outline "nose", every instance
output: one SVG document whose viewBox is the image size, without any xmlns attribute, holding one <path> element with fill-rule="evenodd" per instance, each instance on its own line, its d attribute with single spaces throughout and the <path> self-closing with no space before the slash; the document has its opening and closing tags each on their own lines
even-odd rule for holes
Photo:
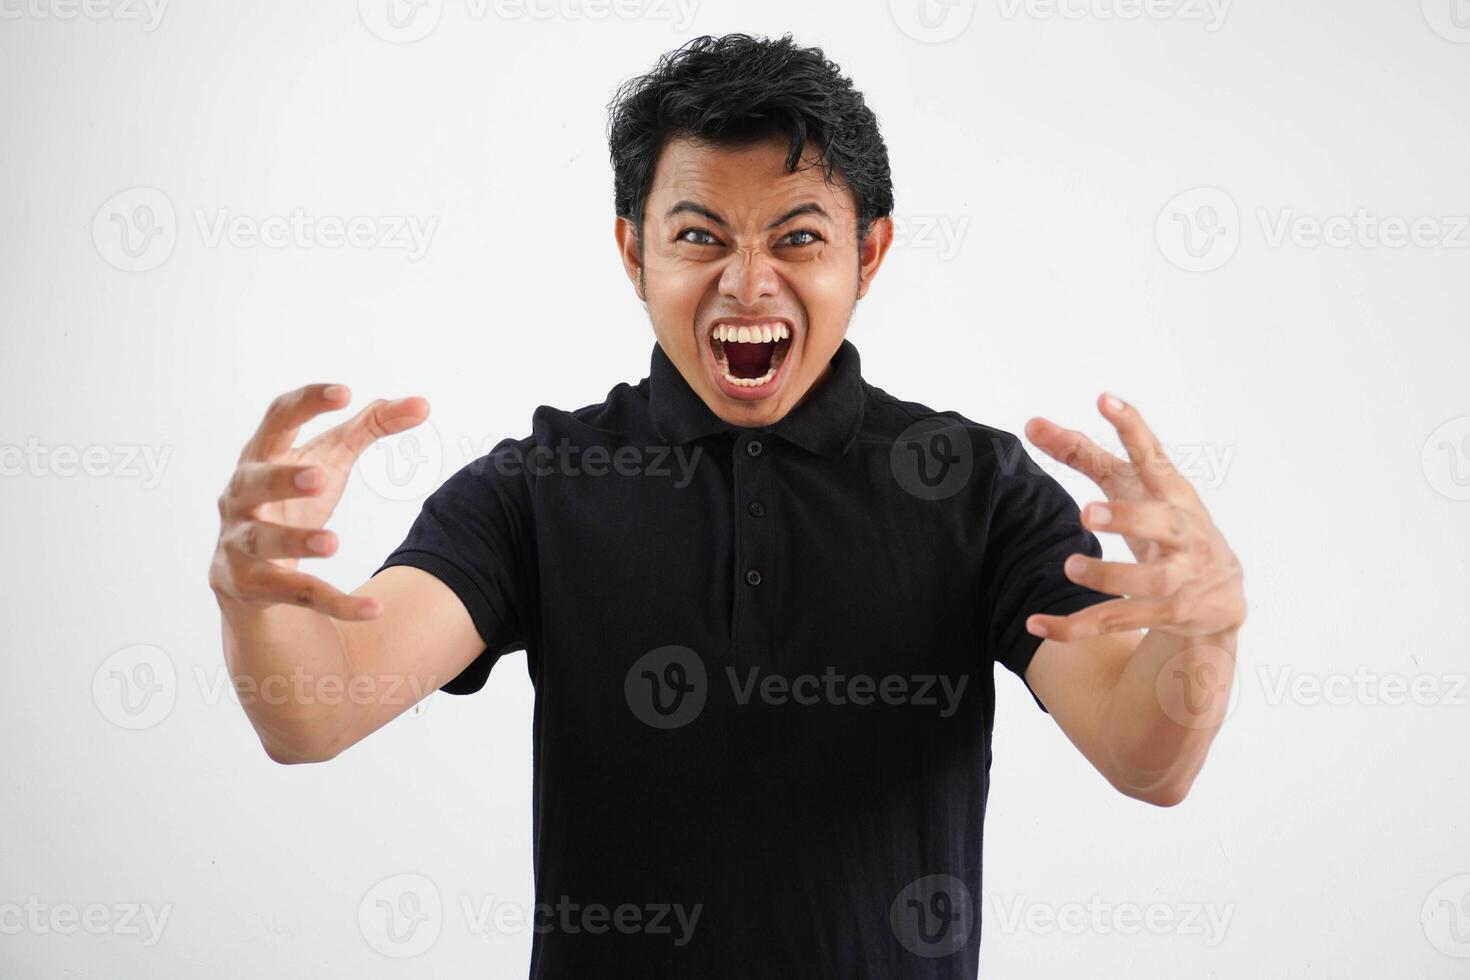
<svg viewBox="0 0 1470 980">
<path fill-rule="evenodd" d="M 760 246 L 736 247 L 728 259 L 720 280 L 720 292 L 742 306 L 755 306 L 762 300 L 773 298 L 778 295 L 780 288 L 779 280 L 771 259 Z"/>
</svg>

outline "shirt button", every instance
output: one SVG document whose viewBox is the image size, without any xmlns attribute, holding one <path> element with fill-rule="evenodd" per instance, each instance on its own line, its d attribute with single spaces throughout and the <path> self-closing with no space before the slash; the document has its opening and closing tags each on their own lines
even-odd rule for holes
<svg viewBox="0 0 1470 980">
<path fill-rule="evenodd" d="M 748 569 L 745 574 L 745 579 L 748 584 L 752 586 L 757 586 L 762 582 L 762 577 L 759 571 L 755 569 Z"/>
<path fill-rule="evenodd" d="M 758 518 L 763 517 L 765 513 L 765 506 L 759 501 L 751 501 L 748 506 L 748 510 L 751 515 Z"/>
<path fill-rule="evenodd" d="M 761 441 L 757 439 L 753 439 L 745 445 L 746 451 L 749 456 L 754 457 L 760 456 L 763 450 L 763 445 Z"/>
</svg>

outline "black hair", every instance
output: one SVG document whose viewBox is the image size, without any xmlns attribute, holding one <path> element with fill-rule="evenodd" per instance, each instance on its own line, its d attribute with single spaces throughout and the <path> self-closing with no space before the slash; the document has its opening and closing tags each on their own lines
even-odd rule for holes
<svg viewBox="0 0 1470 980">
<path fill-rule="evenodd" d="M 669 139 L 688 138 L 715 146 L 742 147 L 780 135 L 788 137 L 787 173 L 796 172 L 808 139 L 819 150 L 824 179 L 831 183 L 834 170 L 850 187 L 857 207 L 857 240 L 861 242 L 873 220 L 892 214 L 893 196 L 888 154 L 874 114 L 852 83 L 818 47 L 799 47 L 788 34 L 774 40 L 737 33 L 717 37 L 703 35 L 660 57 L 651 72 L 623 83 L 609 105 L 608 142 L 614 173 L 615 213 L 632 220 L 642 253 L 644 214 L 659 155 Z"/>
</svg>

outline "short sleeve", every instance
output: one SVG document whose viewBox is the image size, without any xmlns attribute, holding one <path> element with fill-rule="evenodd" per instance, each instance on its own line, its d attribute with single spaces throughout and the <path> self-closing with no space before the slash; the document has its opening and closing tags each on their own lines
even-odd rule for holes
<svg viewBox="0 0 1470 980">
<path fill-rule="evenodd" d="M 527 637 L 527 610 L 531 607 L 534 578 L 530 557 L 534 552 L 529 489 L 519 468 L 497 466 L 497 460 L 517 457 L 518 442 L 505 440 L 489 453 L 464 465 L 427 498 L 403 541 L 373 574 L 393 565 L 409 565 L 431 573 L 445 583 L 464 604 L 485 647 L 480 656 L 440 689 L 451 694 L 471 694 L 482 688 L 494 663 L 504 654 L 525 648 Z"/>
<path fill-rule="evenodd" d="M 984 561 L 986 625 L 985 634 L 991 659 L 1007 667 L 1025 682 L 1025 672 L 1042 639 L 1026 631 L 1025 620 L 1034 613 L 1065 615 L 1115 596 L 1074 583 L 1064 575 L 1064 560 L 1075 552 L 1098 558 L 1103 554 L 1097 537 L 1081 524 L 1079 507 L 1059 482 L 1036 464 L 1016 435 L 1002 432 L 996 442 Z M 1048 710 L 1032 690 L 1032 697 L 1043 711 Z"/>
</svg>

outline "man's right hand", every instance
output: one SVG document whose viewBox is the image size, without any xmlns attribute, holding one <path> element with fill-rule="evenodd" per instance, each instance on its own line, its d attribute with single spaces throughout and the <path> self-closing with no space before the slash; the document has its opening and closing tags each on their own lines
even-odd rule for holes
<svg viewBox="0 0 1470 980">
<path fill-rule="evenodd" d="M 321 433 L 297 449 L 293 444 L 303 423 L 322 413 L 347 406 L 351 392 L 343 385 L 312 384 L 274 398 L 258 428 L 240 454 L 238 464 L 218 503 L 221 526 L 208 581 L 222 605 L 236 603 L 259 608 L 282 602 L 309 608 L 336 620 L 354 621 L 374 618 L 383 610 L 379 599 L 365 596 L 350 596 L 297 568 L 300 557 L 326 557 L 337 551 L 337 536 L 324 528 L 341 497 L 355 460 L 376 440 L 417 426 L 430 414 L 427 400 L 417 396 L 394 400 L 375 400 L 353 417 Z"/>
</svg>

